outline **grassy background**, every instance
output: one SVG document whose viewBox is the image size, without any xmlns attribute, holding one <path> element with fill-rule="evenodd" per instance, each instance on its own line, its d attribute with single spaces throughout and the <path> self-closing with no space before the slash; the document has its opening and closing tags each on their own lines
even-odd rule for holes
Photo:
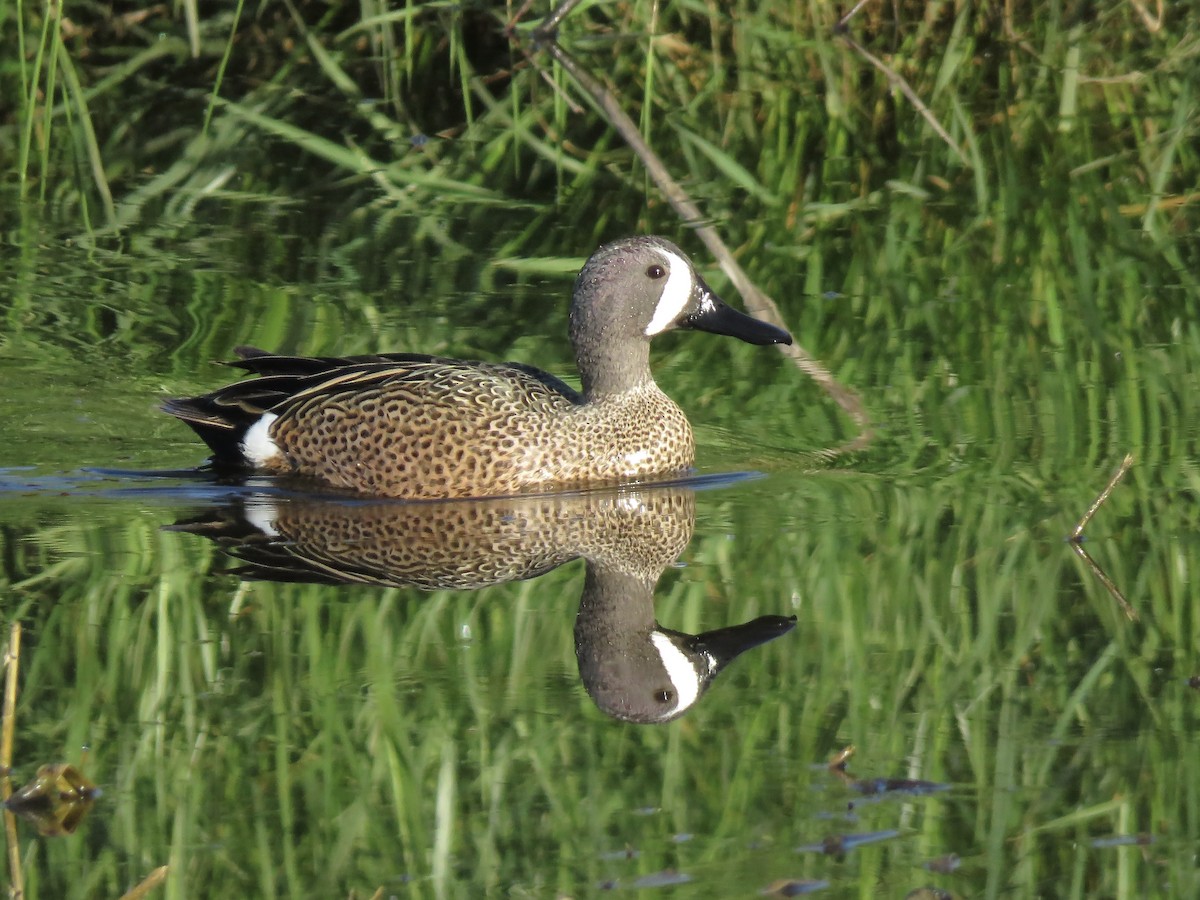
<svg viewBox="0 0 1200 900">
<path fill-rule="evenodd" d="M 564 300 L 576 265 L 602 238 L 660 230 L 696 252 L 629 152 L 561 73 L 513 48 L 500 29 L 512 10 L 490 5 L 148 7 L 4 5 L 0 11 L 0 109 L 4 253 L 0 258 L 3 605 L 28 628 L 18 732 L 18 771 L 92 747 L 85 769 L 107 792 L 76 839 L 21 842 L 31 897 L 116 895 L 158 864 L 172 863 L 169 896 L 369 895 L 380 885 L 409 896 L 581 896 L 672 867 L 693 876 L 692 896 L 746 895 L 780 878 L 823 878 L 838 895 L 898 895 L 932 882 L 966 895 L 1186 896 L 1194 892 L 1200 782 L 1188 738 L 1195 731 L 1196 531 L 1198 384 L 1197 41 L 1180 8 L 1154 24 L 1139 4 L 874 4 L 849 25 L 856 40 L 905 77 L 960 149 L 949 147 L 881 72 L 835 37 L 827 4 L 649 4 L 589 3 L 563 23 L 561 42 L 605 79 L 806 345 L 865 396 L 882 434 L 867 452 L 814 473 L 810 453 L 848 436 L 831 403 L 769 352 L 693 335 L 656 347 L 657 377 L 697 423 L 703 468 L 763 468 L 771 478 L 702 496 L 687 565 L 659 585 L 660 621 L 697 630 L 791 608 L 798 630 L 736 665 L 690 715 L 664 729 L 631 729 L 600 718 L 576 682 L 569 630 L 583 575 L 575 565 L 533 582 L 464 595 L 238 584 L 203 541 L 157 530 L 191 505 L 179 493 L 96 495 L 125 481 L 78 486 L 79 465 L 180 466 L 200 459 L 197 442 L 151 408 L 156 397 L 211 387 L 225 374 L 208 366 L 241 342 L 312 353 L 402 348 L 524 361 L 569 372 Z M 1142 615 L 1131 625 L 1061 540 L 1127 450 L 1139 462 L 1091 527 L 1089 548 Z M 856 775 L 911 776 L 951 785 L 949 792 L 866 801 L 818 765 L 849 742 Z M 900 835 L 835 858 L 793 850 L 830 834 L 896 828 Z M 963 867 L 943 877 L 920 866 L 954 851 Z M 1145 834 L 1150 845 L 1096 846 L 1093 839 Z M 36 478 L 68 471 L 63 498 Z M 8 467 L 38 465 L 25 492 Z"/>
<path fill-rule="evenodd" d="M 907 81 L 954 141 L 950 147 L 885 75 L 833 33 L 833 9 L 821 4 L 711 6 L 591 3 L 566 19 L 559 38 L 587 66 L 601 74 L 654 148 L 782 310 L 798 338 L 850 385 L 865 388 L 887 361 L 931 386 L 975 384 L 998 369 L 1018 373 L 1088 364 L 1104 382 L 1121 377 L 1130 348 L 1168 343 L 1195 328 L 1185 311 L 1197 295 L 1198 67 L 1195 37 L 1170 10 L 1154 21 L 1138 3 L 1104 8 L 1034 4 L 872 4 L 849 23 L 850 34 Z M 430 279 L 463 292 L 450 317 L 495 329 L 497 341 L 477 352 L 519 347 L 521 325 L 532 308 L 561 333 L 564 281 L 600 240 L 639 230 L 663 231 L 695 250 L 636 162 L 570 81 L 533 48 L 527 31 L 545 10 L 534 9 L 507 40 L 508 7 L 409 3 L 398 9 L 284 4 L 139 11 L 24 5 L 8 9 L 3 36 L 16 44 L 0 66 L 0 89 L 21 99 L 0 125 L 0 168 L 23 203 L 8 205 L 9 237 L 25 255 L 26 290 L 36 289 L 37 255 L 63 235 L 117 254 L 113 262 L 177 277 L 180 264 L 305 285 L 328 277 L 342 305 L 361 309 L 379 346 L 409 346 L 433 336 L 389 322 L 372 307 L 383 290 L 387 309 L 411 306 Z M 222 301 L 200 284 L 190 301 L 169 290 L 120 299 L 117 310 L 174 306 L 176 342 L 217 357 L 229 329 L 254 321 L 258 343 L 343 341 L 337 322 L 324 329 L 293 301 L 223 321 Z M 842 426 L 820 413 L 803 412 L 793 434 L 835 443 Z M 266 326 L 272 317 L 305 317 L 288 335 Z M 508 310 L 482 300 L 494 288 L 518 297 Z M 161 347 L 164 335 L 137 335 L 129 345 Z M 44 308 L 19 289 L 13 305 Z M 89 318 L 88 310 L 65 310 L 72 322 Z M 765 390 L 761 408 L 779 402 Z"/>
<path fill-rule="evenodd" d="M 1192 514 L 1168 499 L 1122 487 L 1094 524 L 1090 548 L 1141 614 L 1132 626 L 1061 541 L 1075 510 L 1089 499 L 1077 479 L 1058 493 L 966 469 L 958 478 L 882 480 L 865 474 L 787 475 L 700 496 L 697 535 L 680 570 L 666 573 L 657 593 L 659 621 L 693 631 L 792 608 L 801 618 L 797 631 L 738 662 L 687 717 L 666 728 L 634 728 L 606 720 L 591 705 L 575 677 L 570 628 L 583 574 L 574 564 L 535 581 L 466 594 L 237 583 L 206 541 L 156 530 L 186 506 L 168 493 L 150 501 L 34 497 L 5 505 L 6 597 L 27 628 L 16 760 L 21 774 L 46 755 L 90 753 L 85 769 L 106 791 L 79 838 L 23 843 L 32 896 L 117 894 L 156 864 L 173 864 L 169 895 L 366 895 L 379 885 L 414 896 L 589 894 L 600 884 L 676 868 L 693 878 L 692 896 L 744 895 L 780 878 L 823 878 L 839 893 L 899 893 L 927 881 L 970 895 L 1177 896 L 1193 890 L 1197 771 L 1187 738 L 1196 724 L 1195 695 L 1183 682 L 1195 669 L 1194 542 L 1178 540 Z M 950 787 L 940 794 L 863 797 L 818 765 L 848 742 L 860 748 L 849 769 L 860 777 L 913 777 Z M 899 829 L 895 837 L 836 858 L 794 851 L 831 835 Z M 918 867 L 951 852 L 963 860 L 954 876 L 936 877 Z M 1095 839 L 1148 834 L 1148 848 L 1094 846 Z"/>
</svg>

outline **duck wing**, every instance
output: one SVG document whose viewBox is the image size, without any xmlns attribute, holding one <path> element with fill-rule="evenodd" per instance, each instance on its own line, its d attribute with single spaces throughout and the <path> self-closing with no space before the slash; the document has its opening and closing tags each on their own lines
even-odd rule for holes
<svg viewBox="0 0 1200 900">
<path fill-rule="evenodd" d="M 273 354 L 250 346 L 235 349 L 238 359 L 227 364 L 257 376 L 196 397 L 167 399 L 160 408 L 190 425 L 214 453 L 213 464 L 246 468 L 241 445 L 246 432 L 268 412 L 280 415 L 336 397 L 343 402 L 357 395 L 367 397 L 387 387 L 403 385 L 435 387 L 444 391 L 455 385 L 468 385 L 483 380 L 493 380 L 541 395 L 542 403 L 581 405 L 583 396 L 562 381 L 532 366 L 518 363 L 492 363 L 460 360 L 424 354 L 401 353 L 335 357 L 305 357 Z"/>
</svg>

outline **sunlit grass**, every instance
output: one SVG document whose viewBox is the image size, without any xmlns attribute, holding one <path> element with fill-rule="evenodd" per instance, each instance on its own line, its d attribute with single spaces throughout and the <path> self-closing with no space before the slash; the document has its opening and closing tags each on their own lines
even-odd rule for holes
<svg viewBox="0 0 1200 900">
<path fill-rule="evenodd" d="M 758 255 L 788 235 L 803 241 L 830 227 L 828 216 L 892 184 L 911 185 L 932 209 L 948 200 L 973 198 L 976 227 L 1080 205 L 1088 217 L 1119 207 L 1136 209 L 1141 230 L 1190 285 L 1170 221 L 1190 214 L 1197 98 L 1187 91 L 1196 56 L 1170 17 L 1155 31 L 1131 10 L 1102 17 L 1093 27 L 1068 26 L 1053 12 L 1029 9 L 923 13 L 921 5 L 897 6 L 898 22 L 871 5 L 848 24 L 852 35 L 901 75 L 958 147 L 947 147 L 891 81 L 832 33 L 832 9 L 817 5 L 781 9 L 749 5 L 733 14 L 636 3 L 600 19 L 586 7 L 566 19 L 560 39 L 613 86 L 659 154 L 733 240 Z M 234 158 L 259 192 L 288 184 L 273 174 L 270 155 L 246 158 L 236 148 L 272 136 L 336 177 L 350 177 L 363 198 L 378 190 L 414 209 L 486 202 L 546 202 L 571 191 L 572 176 L 617 177 L 639 191 L 628 154 L 608 155 L 602 125 L 562 104 L 575 88 L 551 71 L 528 43 L 508 46 L 504 12 L 470 12 L 434 2 L 389 11 L 366 6 L 357 21 L 302 5 L 285 9 L 269 34 L 252 35 L 237 6 L 185 16 L 178 22 L 129 20 L 130 57 L 98 72 L 93 86 L 79 77 L 95 54 L 76 62 L 53 15 L 31 6 L 20 17 L 22 98 L 20 173 L 45 196 L 64 186 L 60 161 L 75 155 L 77 201 L 67 206 L 87 217 L 93 195 L 110 223 L 134 224 L 121 200 L 198 190 L 223 199 L 220 174 Z M 152 76 L 140 95 L 154 97 L 154 73 L 183 65 L 186 54 L 168 55 L 173 25 L 202 63 L 170 87 L 185 103 L 204 102 L 205 116 L 162 141 L 138 144 L 141 111 L 112 102 L 147 73 Z M 114 27 L 102 19 L 74 25 L 72 48 L 87 48 L 92 32 Z M 276 59 L 269 78 L 247 77 L 250 54 Z M 1021 254 L 1000 232 L 991 254 Z M 930 228 L 939 243 L 968 220 Z M 1069 172 L 1061 193 L 1037 191 Z M 148 167 L 157 171 L 144 185 L 129 176 Z M 1059 319 L 1065 313 L 1049 298 L 1046 314 Z M 211 128 L 228 117 L 224 140 Z M 568 207 L 553 214 L 579 220 Z M 42 176 L 29 178 L 34 157 Z M 1055 234 L 1044 220 L 1039 237 Z"/>
<path fill-rule="evenodd" d="M 571 566 L 536 581 L 464 595 L 240 584 L 208 572 L 221 558 L 194 536 L 157 533 L 166 511 L 148 509 L 125 523 L 99 512 L 98 526 L 47 523 L 8 546 L 10 596 L 28 632 L 17 758 L 72 757 L 89 745 L 89 773 L 106 791 L 94 813 L 120 841 L 96 858 L 80 842 L 48 845 L 45 863 L 30 866 L 43 896 L 65 877 L 82 893 L 113 892 L 170 858 L 174 891 L 188 895 L 196 877 L 227 892 L 342 893 L 408 880 L 419 896 L 522 885 L 577 892 L 617 874 L 676 866 L 713 884 L 771 877 L 895 878 L 897 862 L 952 852 L 969 855 L 961 884 L 982 893 L 1059 885 L 1063 853 L 1085 867 L 1083 884 L 1148 886 L 1151 871 L 1124 866 L 1121 848 L 1072 858 L 1077 840 L 1148 831 L 1167 841 L 1156 850 L 1173 866 L 1177 838 L 1196 833 L 1193 792 L 1193 756 L 1180 750 L 1191 716 L 1182 685 L 1195 618 L 1176 601 L 1183 584 L 1138 580 L 1148 549 L 1182 524 L 1166 497 L 1146 496 L 1145 527 L 1121 529 L 1134 507 L 1119 491 L 1094 522 L 1093 552 L 1130 594 L 1145 624 L 1130 626 L 1061 540 L 1095 485 L 1079 470 L 1049 497 L 1005 476 L 980 477 L 976 468 L 956 478 L 903 480 L 881 490 L 874 476 L 783 477 L 701 497 L 699 533 L 679 574 L 669 573 L 659 590 L 658 617 L 673 628 L 694 629 L 793 607 L 802 621 L 794 635 L 735 665 L 691 714 L 667 729 L 633 729 L 600 719 L 575 680 L 570 627 L 580 572 Z M 949 782 L 954 790 L 915 802 L 904 827 L 922 835 L 856 855 L 834 870 L 819 859 L 792 857 L 790 848 L 833 832 L 895 826 L 896 801 L 862 805 L 857 824 L 840 826 L 820 817 L 854 797 L 814 766 L 850 741 L 859 745 L 857 772 Z M 602 855 L 631 844 L 645 857 L 622 865 Z M 696 843 L 671 847 L 677 833 L 695 833 Z"/>
<path fill-rule="evenodd" d="M 564 24 L 560 39 L 615 89 L 651 143 L 787 315 L 795 334 L 865 395 L 882 432 L 871 450 L 829 472 L 805 454 L 840 441 L 845 427 L 820 394 L 762 351 L 701 335 L 669 337 L 654 350 L 659 380 L 697 423 L 702 467 L 771 470 L 772 479 L 701 497 L 697 540 L 659 588 L 659 620 L 682 629 L 795 610 L 797 632 L 731 669 L 692 713 L 669 728 L 634 730 L 602 720 L 577 683 L 570 633 L 579 569 L 473 595 L 236 584 L 205 542 L 157 530 L 173 516 L 162 505 L 5 495 L 3 610 L 28 626 L 16 760 L 22 769 L 91 749 L 86 773 L 104 787 L 91 839 L 27 844 L 29 896 L 116 896 L 164 862 L 173 866 L 167 896 L 370 896 L 379 885 L 411 896 L 586 895 L 606 880 L 677 868 L 698 878 L 692 896 L 748 894 L 781 877 L 829 878 L 844 892 L 905 894 L 926 859 L 957 851 L 965 865 L 942 883 L 965 895 L 1149 896 L 1194 894 L 1200 795 L 1191 676 L 1200 627 L 1194 604 L 1197 383 L 1197 53 L 1176 11 L 1154 31 L 1131 5 L 1113 7 L 1083 29 L 1056 7 L 970 8 L 870 5 L 849 25 L 855 38 L 904 77 L 958 147 L 950 148 L 884 76 L 833 35 L 830 6 L 640 4 L 584 6 Z M 210 364 L 244 342 L 311 354 L 405 349 L 531 362 L 567 374 L 566 301 L 574 268 L 604 237 L 653 229 L 682 240 L 720 292 L 727 287 L 645 181 L 630 152 L 579 101 L 567 78 L 510 48 L 498 31 L 507 9 L 468 14 L 456 3 L 362 4 L 359 19 L 303 4 L 254 23 L 230 3 L 130 22 L 119 42 L 101 12 L 67 6 L 76 34 L 44 5 L 17 6 L 0 82 L 21 105 L 0 127 L 0 155 L 26 203 L 2 213 L 21 251 L 3 262 L 6 464 L 107 465 L 131 447 L 164 466 L 198 463 L 204 451 L 152 409 L 157 397 L 209 388 L 230 374 Z M 856 798 L 817 765 L 853 741 L 860 772 L 948 782 L 949 794 L 846 808 Z M 1133 626 L 1061 540 L 1126 451 L 1138 462 L 1091 527 L 1089 549 L 1140 612 Z M 837 860 L 792 850 L 836 832 L 901 826 L 902 837 Z M 88 253 L 59 239 L 111 228 L 127 243 L 97 237 Z M 1151 834 L 1150 846 L 1092 847 L 1095 837 Z"/>
</svg>

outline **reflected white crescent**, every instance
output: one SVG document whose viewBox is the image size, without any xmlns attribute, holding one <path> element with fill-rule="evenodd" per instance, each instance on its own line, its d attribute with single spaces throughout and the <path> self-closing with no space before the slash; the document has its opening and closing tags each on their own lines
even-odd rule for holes
<svg viewBox="0 0 1200 900">
<path fill-rule="evenodd" d="M 246 520 L 263 534 L 269 537 L 279 537 L 280 533 L 275 526 L 279 512 L 277 504 L 271 499 L 260 495 L 252 495 L 245 504 L 243 513 Z"/>
<path fill-rule="evenodd" d="M 670 714 L 686 709 L 694 703 L 699 693 L 700 677 L 694 665 L 679 647 L 674 644 L 667 635 L 655 631 L 650 637 L 675 689 L 676 703 Z"/>
</svg>

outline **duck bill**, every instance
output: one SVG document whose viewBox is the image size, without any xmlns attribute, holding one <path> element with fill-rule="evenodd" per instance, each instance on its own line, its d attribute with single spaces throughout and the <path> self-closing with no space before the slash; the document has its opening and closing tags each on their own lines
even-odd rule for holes
<svg viewBox="0 0 1200 900">
<path fill-rule="evenodd" d="M 791 631 L 796 626 L 796 616 L 767 615 L 748 622 L 687 637 L 689 649 L 700 654 L 707 668 L 704 677 L 709 680 L 736 658 L 746 651 L 775 639 Z"/>
<path fill-rule="evenodd" d="M 779 344 L 792 344 L 792 337 L 787 331 L 738 311 L 726 304 L 702 281 L 697 279 L 696 293 L 693 300 L 693 310 L 680 323 L 681 327 L 734 337 L 745 342 L 758 345 Z"/>
</svg>

